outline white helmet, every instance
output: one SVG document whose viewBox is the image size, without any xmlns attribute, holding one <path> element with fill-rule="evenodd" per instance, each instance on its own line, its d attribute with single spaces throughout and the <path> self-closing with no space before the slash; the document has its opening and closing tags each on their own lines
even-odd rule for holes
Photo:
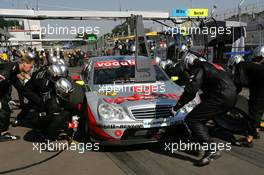
<svg viewBox="0 0 264 175">
<path fill-rule="evenodd" d="M 50 56 L 48 60 L 49 64 L 49 65 L 56 64 L 57 64 L 58 60 L 59 59 L 53 56 L 51 56 L 51 58 Z"/>
<path fill-rule="evenodd" d="M 133 53 L 136 52 L 136 45 L 132 45 L 130 49 L 132 53 L 133 51 Z"/>
<path fill-rule="evenodd" d="M 188 50 L 188 49 L 187 45 L 183 44 L 180 49 L 181 52 L 187 52 Z"/>
<path fill-rule="evenodd" d="M 169 66 L 173 65 L 173 62 L 169 59 L 165 61 L 161 61 L 159 65 L 163 68 L 161 69 L 165 69 L 164 70 Z"/>
<path fill-rule="evenodd" d="M 69 98 L 70 94 L 72 93 L 74 89 L 72 83 L 70 81 L 65 78 L 60 78 L 57 82 L 56 80 L 55 86 L 55 90 L 57 95 L 63 99 L 65 99 L 65 100 Z"/>
<path fill-rule="evenodd" d="M 35 60 L 36 56 L 33 52 L 28 52 L 26 55 L 26 59 L 31 60 Z"/>
<path fill-rule="evenodd" d="M 67 65 L 66 61 L 63 59 L 58 59 L 57 62 L 58 65 Z"/>
<path fill-rule="evenodd" d="M 257 47 L 254 51 L 253 53 L 254 57 L 263 57 L 264 59 L 264 46 L 260 46 L 262 47 Z"/>
<path fill-rule="evenodd" d="M 63 64 L 65 65 L 59 65 L 60 68 L 62 72 L 62 76 L 64 77 L 67 77 L 68 73 L 69 73 L 67 65 Z"/>
<path fill-rule="evenodd" d="M 243 57 L 241 55 L 238 55 L 234 56 L 235 57 L 229 59 L 227 65 L 231 70 L 235 65 L 236 65 L 241 62 L 244 62 L 245 61 Z"/>
<path fill-rule="evenodd" d="M 184 69 L 189 69 L 190 66 L 194 64 L 194 60 L 200 59 L 197 57 L 197 56 L 191 53 L 187 53 L 187 54 L 184 58 L 183 65 L 184 63 Z"/>
</svg>

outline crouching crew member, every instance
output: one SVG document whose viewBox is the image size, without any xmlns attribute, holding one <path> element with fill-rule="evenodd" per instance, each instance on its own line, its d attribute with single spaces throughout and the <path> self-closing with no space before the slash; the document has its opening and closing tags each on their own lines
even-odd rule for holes
<svg viewBox="0 0 264 175">
<path fill-rule="evenodd" d="M 28 73 L 31 69 L 34 63 L 34 60 L 30 60 L 26 54 L 21 60 L 21 61 L 14 63 L 9 63 L 1 64 L 0 67 L 0 141 L 4 141 L 15 140 L 19 138 L 18 136 L 14 136 L 6 131 L 8 130 L 10 123 L 10 116 L 11 112 L 8 103 L 11 99 L 11 89 L 12 81 L 16 76 L 22 72 Z"/>
</svg>

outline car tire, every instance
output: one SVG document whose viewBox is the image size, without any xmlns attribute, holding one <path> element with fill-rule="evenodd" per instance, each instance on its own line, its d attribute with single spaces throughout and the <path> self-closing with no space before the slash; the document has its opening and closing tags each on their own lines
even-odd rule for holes
<svg viewBox="0 0 264 175">
<path fill-rule="evenodd" d="M 240 133 L 238 132 L 243 132 L 247 130 L 247 122 L 248 114 L 247 114 L 242 110 L 236 107 L 233 108 L 233 109 L 228 112 L 224 115 L 220 117 L 215 118 L 215 120 L 216 124 L 222 128 L 231 132 Z"/>
<path fill-rule="evenodd" d="M 228 112 L 223 116 L 218 116 L 220 117 L 216 118 L 215 119 L 216 124 L 222 128 L 231 132 L 240 133 L 247 131 L 247 125 L 249 116 L 249 112 L 248 99 L 243 96 L 239 95 L 237 97 L 237 101 L 235 107 Z"/>
<path fill-rule="evenodd" d="M 90 137 L 89 128 L 89 119 L 87 113 L 87 103 L 85 99 L 83 103 L 84 104 L 86 105 L 83 105 L 82 113 L 82 117 L 81 118 L 79 128 L 80 126 L 79 130 L 80 140 L 84 141 L 85 142 L 89 142 L 91 141 Z"/>
</svg>

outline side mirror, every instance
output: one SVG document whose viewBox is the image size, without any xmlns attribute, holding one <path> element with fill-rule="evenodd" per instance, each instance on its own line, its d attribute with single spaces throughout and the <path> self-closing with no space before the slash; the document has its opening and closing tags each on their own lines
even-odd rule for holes
<svg viewBox="0 0 264 175">
<path fill-rule="evenodd" d="M 76 80 L 78 81 L 75 81 L 75 83 L 81 86 L 84 86 L 85 85 L 84 81 L 80 80 Z"/>
<path fill-rule="evenodd" d="M 180 78 L 177 76 L 173 76 L 169 79 L 171 79 L 171 81 L 175 82 L 176 81 Z"/>
</svg>

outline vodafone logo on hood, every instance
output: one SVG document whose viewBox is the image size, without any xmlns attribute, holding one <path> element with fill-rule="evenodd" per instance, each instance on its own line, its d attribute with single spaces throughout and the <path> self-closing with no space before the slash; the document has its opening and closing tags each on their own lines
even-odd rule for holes
<svg viewBox="0 0 264 175">
<path fill-rule="evenodd" d="M 97 68 L 110 68 L 114 67 L 129 66 L 134 66 L 136 65 L 136 61 L 134 60 L 122 60 L 118 61 L 114 60 L 109 60 L 111 61 L 106 61 L 96 62 L 94 67 Z M 153 65 L 156 65 L 156 62 L 154 60 L 150 63 Z"/>
<path fill-rule="evenodd" d="M 130 60 L 116 61 L 114 60 L 112 61 L 96 62 L 95 64 L 95 68 L 109 68 L 113 67 L 128 66 L 135 65 L 135 60 Z"/>
</svg>

